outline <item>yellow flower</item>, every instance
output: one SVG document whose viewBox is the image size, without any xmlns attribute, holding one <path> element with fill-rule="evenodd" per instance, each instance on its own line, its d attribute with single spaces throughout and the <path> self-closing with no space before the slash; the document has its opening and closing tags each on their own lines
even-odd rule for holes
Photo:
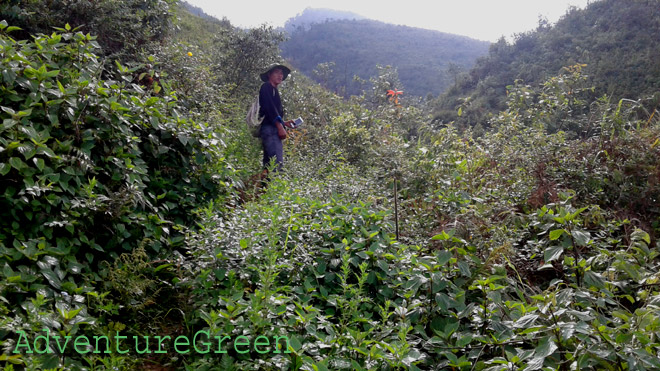
<svg viewBox="0 0 660 371">
<path fill-rule="evenodd" d="M 188 52 L 187 55 L 191 57 L 192 56 L 192 52 Z"/>
</svg>

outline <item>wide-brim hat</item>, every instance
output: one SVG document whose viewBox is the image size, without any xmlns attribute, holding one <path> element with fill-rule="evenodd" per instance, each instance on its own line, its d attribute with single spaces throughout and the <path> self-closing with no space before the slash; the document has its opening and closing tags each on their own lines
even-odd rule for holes
<svg viewBox="0 0 660 371">
<path fill-rule="evenodd" d="M 270 73 L 274 70 L 278 68 L 282 70 L 283 74 L 283 80 L 285 80 L 291 72 L 290 68 L 282 64 L 272 64 L 266 71 L 261 74 L 260 75 L 261 80 L 264 82 L 268 82 L 269 76 Z"/>
</svg>

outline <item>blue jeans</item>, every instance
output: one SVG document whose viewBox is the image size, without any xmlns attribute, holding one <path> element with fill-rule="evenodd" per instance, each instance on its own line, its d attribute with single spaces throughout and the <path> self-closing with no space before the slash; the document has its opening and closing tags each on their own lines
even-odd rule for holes
<svg viewBox="0 0 660 371">
<path fill-rule="evenodd" d="M 283 162 L 283 144 L 277 133 L 277 128 L 273 125 L 262 125 L 260 132 L 260 136 L 262 141 L 263 151 L 263 165 L 266 169 L 270 164 L 271 160 L 274 160 L 276 164 L 275 171 L 279 171 L 282 170 Z"/>
</svg>

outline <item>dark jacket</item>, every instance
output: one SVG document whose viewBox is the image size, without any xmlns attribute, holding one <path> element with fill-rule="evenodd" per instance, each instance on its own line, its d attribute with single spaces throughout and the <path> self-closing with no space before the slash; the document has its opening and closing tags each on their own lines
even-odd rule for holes
<svg viewBox="0 0 660 371">
<path fill-rule="evenodd" d="M 282 118 L 284 113 L 279 93 L 277 89 L 267 82 L 261 86 L 259 94 L 260 110 L 260 115 L 263 114 L 264 116 L 260 131 L 260 136 L 263 137 L 266 135 L 277 135 L 277 129 L 275 125 L 277 121 L 284 122 Z"/>
</svg>

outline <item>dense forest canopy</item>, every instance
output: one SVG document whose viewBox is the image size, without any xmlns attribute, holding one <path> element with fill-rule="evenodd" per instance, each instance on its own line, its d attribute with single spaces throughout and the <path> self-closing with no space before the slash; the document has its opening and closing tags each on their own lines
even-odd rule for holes
<svg viewBox="0 0 660 371">
<path fill-rule="evenodd" d="M 461 121 L 439 124 L 431 101 L 407 98 L 395 67 L 377 65 L 365 88 L 349 98 L 338 95 L 295 68 L 280 88 L 286 118 L 303 117 L 306 122 L 284 141 L 285 169 L 261 183 L 261 145 L 245 125 L 245 114 L 260 85 L 259 74 L 273 62 L 284 62 L 279 48 L 286 35 L 268 26 L 240 30 L 226 20 L 199 18 L 174 1 L 115 0 L 11 0 L 0 3 L 0 366 L 5 370 L 416 370 L 446 369 L 466 371 L 551 370 L 660 370 L 660 102 L 654 88 L 658 74 L 639 77 L 637 67 L 658 63 L 650 48 L 645 59 L 620 42 L 613 43 L 607 26 L 597 32 L 566 20 L 592 17 L 593 8 L 636 16 L 643 28 L 629 20 L 612 25 L 632 43 L 657 36 L 648 30 L 656 21 L 644 18 L 654 1 L 596 1 L 583 11 L 572 10 L 558 25 L 520 36 L 515 44 L 495 43 L 469 76 L 489 71 L 468 100 L 453 108 Z M 589 50 L 589 65 L 580 49 L 563 50 L 569 64 L 557 66 L 534 83 L 515 82 L 504 88 L 493 77 L 519 62 L 514 51 L 524 48 L 524 41 L 564 32 L 569 36 L 553 49 L 580 42 L 579 33 L 600 37 L 607 48 Z M 474 116 L 484 86 L 500 91 L 501 110 Z M 589 66 L 623 54 L 637 61 L 603 76 L 594 75 Z M 329 77 L 330 63 L 316 69 Z M 480 131 L 472 125 L 489 116 Z"/>
<path fill-rule="evenodd" d="M 454 82 L 457 73 L 470 68 L 476 59 L 486 53 L 490 43 L 441 32 L 404 26 L 399 26 L 366 19 L 361 20 L 339 19 L 316 23 L 291 31 L 288 38 L 281 46 L 283 56 L 302 72 L 320 82 L 329 89 L 345 96 L 358 95 L 365 87 L 365 81 L 377 75 L 376 65 L 391 66 L 398 70 L 399 76 L 407 94 L 424 97 L 429 94 L 438 95 Z M 322 70 L 324 64 L 326 71 Z"/>
</svg>

